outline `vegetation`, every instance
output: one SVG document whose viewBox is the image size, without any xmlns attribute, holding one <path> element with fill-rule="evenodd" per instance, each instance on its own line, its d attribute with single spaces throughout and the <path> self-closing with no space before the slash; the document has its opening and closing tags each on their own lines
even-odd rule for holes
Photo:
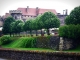
<svg viewBox="0 0 80 60">
<path fill-rule="evenodd" d="M 9 17 L 5 19 L 3 26 L 3 30 L 2 30 L 4 34 L 10 34 L 11 37 L 11 32 L 12 34 L 11 29 L 11 25 L 10 24 L 15 21 L 12 17 Z"/>
<path fill-rule="evenodd" d="M 59 28 L 59 35 L 65 38 L 76 39 L 80 39 L 80 25 L 79 24 L 77 25 L 66 25 Z"/>
<path fill-rule="evenodd" d="M 10 43 L 3 46 L 5 47 L 9 47 L 16 48 L 48 48 L 48 44 L 50 36 L 46 36 L 48 37 L 21 37 L 16 40 L 14 40 Z M 6 40 L 8 40 L 7 37 Z M 4 38 L 4 40 L 5 40 L 5 39 Z M 45 47 L 45 45 L 46 45 L 46 46 Z"/>
<path fill-rule="evenodd" d="M 65 38 L 69 38 L 70 39 L 74 41 L 72 42 L 76 45 L 79 45 L 80 43 L 79 44 L 80 40 L 79 42 L 80 38 L 80 6 L 76 7 L 71 11 L 70 15 L 67 16 L 65 20 L 66 25 L 59 28 L 59 35 Z"/>
<path fill-rule="evenodd" d="M 7 36 L 2 36 L 0 39 L 0 45 L 4 45 L 8 44 L 17 39 L 18 38 L 14 37 L 16 38 Z"/>
<path fill-rule="evenodd" d="M 76 24 L 74 25 L 80 24 L 80 6 L 77 7 L 76 7 L 71 11 L 70 15 L 66 17 L 65 22 L 67 25 L 72 24 Z"/>
<path fill-rule="evenodd" d="M 72 41 L 73 48 L 75 48 L 80 45 L 80 6 L 77 7 L 76 7 L 71 11 L 70 15 L 67 16 L 65 20 L 66 25 L 65 26 L 61 26 L 59 29 L 59 35 L 64 38 L 64 41 L 67 37 L 67 39 Z M 76 51 L 77 51 L 77 50 L 76 49 Z"/>
<path fill-rule="evenodd" d="M 30 19 L 28 20 L 24 23 L 21 21 L 20 20 L 16 21 L 11 17 L 6 18 L 6 19 L 3 26 L 3 33 L 6 34 L 11 34 L 9 35 L 11 36 L 12 33 L 14 37 L 14 32 L 15 34 L 19 34 L 19 36 L 20 36 L 20 32 L 24 31 L 28 32 L 26 31 L 30 31 L 31 36 L 32 36 L 32 30 L 35 30 L 36 32 L 36 36 L 38 35 L 37 33 L 38 32 L 36 31 L 41 29 L 41 36 L 42 34 L 42 29 L 46 29 L 47 30 L 47 34 L 50 35 L 49 30 L 49 28 L 58 28 L 60 25 L 60 21 L 56 15 L 50 12 L 46 12 L 42 15 L 40 15 L 34 19 Z M 7 47 L 12 48 L 26 48 L 24 49 L 29 48 L 37 48 L 35 47 L 40 48 L 48 48 L 48 45 L 47 45 L 49 41 L 49 37 L 20 37 L 17 39 L 13 40 L 10 38 L 12 37 L 7 36 L 4 36 L 0 38 L 0 45 L 6 48 L 6 47 L 9 48 Z M 74 11 L 73 9 L 69 16 L 66 17 L 65 21 L 66 25 L 65 26 L 61 26 L 59 29 L 59 34 L 61 37 L 73 39 L 74 40 L 80 42 L 79 40 L 80 38 L 80 12 L 79 14 L 80 10 L 80 6 L 75 8 L 74 7 Z"/>
<path fill-rule="evenodd" d="M 43 28 L 46 28 L 47 30 L 47 34 L 50 35 L 49 30 L 49 28 L 55 28 L 53 27 L 58 28 L 60 25 L 60 21 L 56 15 L 51 12 L 45 12 L 40 18 L 40 19 L 43 23 Z"/>
</svg>

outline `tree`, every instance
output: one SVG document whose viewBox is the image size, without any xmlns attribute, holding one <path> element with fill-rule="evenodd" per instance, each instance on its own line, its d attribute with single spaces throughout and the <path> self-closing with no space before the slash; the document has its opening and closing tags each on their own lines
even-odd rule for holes
<svg viewBox="0 0 80 60">
<path fill-rule="evenodd" d="M 22 30 L 23 22 L 21 20 L 17 20 L 16 22 L 15 20 L 15 23 L 13 27 L 14 33 L 16 33 L 16 34 L 21 32 Z"/>
<path fill-rule="evenodd" d="M 55 27 L 56 28 L 60 26 L 60 21 L 56 15 L 51 12 L 46 12 L 40 17 L 42 18 L 40 18 L 43 23 L 44 23 L 43 28 L 46 28 L 47 30 L 47 34 L 50 35 L 49 30 L 49 28 L 54 28 Z"/>
<path fill-rule="evenodd" d="M 36 37 L 38 35 L 37 30 L 42 29 L 42 25 L 43 25 L 40 20 L 41 15 L 39 15 L 34 19 L 33 24 L 33 30 L 37 31 L 36 32 Z"/>
<path fill-rule="evenodd" d="M 7 17 L 4 22 L 3 26 L 3 30 L 2 30 L 4 34 L 10 34 L 11 37 L 11 29 L 10 24 L 15 21 L 11 16 L 9 17 Z"/>
<path fill-rule="evenodd" d="M 44 24 L 42 20 L 41 21 L 41 16 L 43 15 L 38 15 L 36 18 L 37 22 L 36 22 L 39 30 L 40 28 L 41 30 L 41 37 L 42 35 L 42 30 L 44 26 Z"/>
<path fill-rule="evenodd" d="M 60 25 L 60 20 L 57 18 L 51 18 L 50 20 L 46 20 L 45 23 L 45 28 L 46 28 L 48 33 L 46 34 L 50 35 L 49 30 L 49 28 L 58 28 Z"/>
<path fill-rule="evenodd" d="M 17 25 L 17 29 L 20 37 L 20 32 L 24 31 L 23 30 L 23 26 L 24 24 L 25 23 L 21 22 Z"/>
<path fill-rule="evenodd" d="M 25 32 L 30 31 L 31 34 L 31 30 L 30 25 L 32 19 L 30 19 L 26 21 L 23 27 L 24 31 L 27 31 Z"/>
<path fill-rule="evenodd" d="M 11 26 L 11 31 L 14 37 L 15 29 L 15 22 L 13 22 L 9 25 Z"/>
<path fill-rule="evenodd" d="M 76 7 L 71 11 L 70 15 L 66 17 L 65 22 L 67 25 L 72 24 L 76 24 L 74 25 L 80 24 L 80 6 L 77 7 Z"/>
<path fill-rule="evenodd" d="M 35 20 L 31 19 L 29 25 L 30 31 L 31 37 L 32 35 L 32 30 L 34 30 L 34 21 Z"/>
</svg>

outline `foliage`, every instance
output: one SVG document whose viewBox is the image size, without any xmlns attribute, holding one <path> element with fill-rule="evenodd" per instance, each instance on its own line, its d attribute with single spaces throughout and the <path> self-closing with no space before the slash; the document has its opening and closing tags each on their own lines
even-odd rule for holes
<svg viewBox="0 0 80 60">
<path fill-rule="evenodd" d="M 36 39 L 31 37 L 32 38 L 27 38 L 26 42 L 25 43 L 25 47 L 27 48 L 31 48 L 34 47 L 32 48 L 36 47 Z"/>
<path fill-rule="evenodd" d="M 14 33 L 18 33 L 22 31 L 23 23 L 21 20 L 16 20 L 18 21 L 14 21 L 16 22 L 12 24 L 14 24 L 13 27 Z"/>
<path fill-rule="evenodd" d="M 42 29 L 44 24 L 41 19 L 41 16 L 43 15 L 38 15 L 35 20 L 37 21 L 35 21 L 37 26 L 35 26 L 39 29 Z"/>
<path fill-rule="evenodd" d="M 56 15 L 51 12 L 46 12 L 40 17 L 40 21 L 41 20 L 43 24 L 43 28 L 46 28 L 47 30 L 47 34 L 50 35 L 49 30 L 49 28 L 53 28 L 56 27 L 56 28 L 60 26 L 60 21 Z"/>
<path fill-rule="evenodd" d="M 4 34 L 12 33 L 11 32 L 11 28 L 10 24 L 15 21 L 12 17 L 9 17 L 5 19 L 3 26 L 3 30 L 2 30 Z"/>
<path fill-rule="evenodd" d="M 66 26 L 61 26 L 59 29 L 59 35 L 66 38 L 77 39 L 75 40 L 80 39 L 80 25 L 64 25 Z"/>
<path fill-rule="evenodd" d="M 24 31 L 29 31 L 30 29 L 30 24 L 32 19 L 30 19 L 26 21 L 23 27 Z"/>
<path fill-rule="evenodd" d="M 10 24 L 11 28 L 11 32 L 14 33 L 15 33 L 15 22 L 13 22 Z"/>
<path fill-rule="evenodd" d="M 76 24 L 74 25 L 80 24 L 80 6 L 77 7 L 76 7 L 71 11 L 70 15 L 66 17 L 65 22 L 67 25 L 72 24 Z"/>
<path fill-rule="evenodd" d="M 23 24 L 25 23 L 22 22 L 18 24 L 17 27 L 19 33 L 23 31 Z"/>
<path fill-rule="evenodd" d="M 59 27 L 60 23 L 60 22 L 57 16 L 51 12 L 46 12 L 41 16 L 40 20 L 41 19 L 42 22 L 43 20 L 44 26 L 43 28 L 50 28 Z M 58 23 L 58 27 L 57 25 Z"/>
<path fill-rule="evenodd" d="M 47 36 L 47 37 L 21 37 L 16 40 L 16 39 L 13 40 L 12 42 L 6 45 L 4 45 L 5 47 L 11 47 L 11 48 L 49 48 L 48 43 L 49 43 L 49 40 L 51 36 Z M 11 37 L 12 38 L 12 37 Z M 15 38 L 15 37 L 14 37 Z"/>
<path fill-rule="evenodd" d="M 12 41 L 10 37 L 8 36 L 2 36 L 0 39 L 0 45 L 4 45 L 10 43 Z"/>
<path fill-rule="evenodd" d="M 60 20 L 57 18 L 50 18 L 50 20 L 46 20 L 45 23 L 45 28 L 49 29 L 50 28 L 54 28 L 52 27 L 58 28 L 60 25 Z"/>
</svg>

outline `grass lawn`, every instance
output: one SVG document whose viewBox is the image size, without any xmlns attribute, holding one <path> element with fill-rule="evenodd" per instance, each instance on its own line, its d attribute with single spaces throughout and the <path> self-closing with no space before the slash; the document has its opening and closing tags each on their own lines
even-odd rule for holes
<svg viewBox="0 0 80 60">
<path fill-rule="evenodd" d="M 9 48 L 19 50 L 24 50 L 37 51 L 43 51 L 54 52 L 58 50 L 55 50 L 42 48 L 25 48 L 24 45 L 26 44 L 24 44 L 26 41 L 26 39 L 30 39 L 32 37 L 22 37 L 18 38 L 17 40 L 15 40 L 12 42 L 6 45 L 3 45 L 2 48 Z M 80 47 L 79 45 L 76 49 L 63 51 L 61 52 L 75 52 L 80 53 Z"/>
</svg>

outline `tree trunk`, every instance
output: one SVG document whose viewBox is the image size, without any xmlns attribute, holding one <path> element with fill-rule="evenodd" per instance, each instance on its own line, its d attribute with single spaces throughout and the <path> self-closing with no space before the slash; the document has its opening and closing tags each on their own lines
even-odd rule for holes
<svg viewBox="0 0 80 60">
<path fill-rule="evenodd" d="M 26 32 L 26 37 L 27 35 L 27 30 Z"/>
<path fill-rule="evenodd" d="M 14 38 L 14 34 L 13 32 L 13 36 Z"/>
<path fill-rule="evenodd" d="M 37 29 L 36 31 L 36 36 L 38 36 Z"/>
<path fill-rule="evenodd" d="M 41 37 L 42 35 L 42 28 L 41 30 Z"/>
<path fill-rule="evenodd" d="M 11 34 L 10 32 L 10 36 L 11 38 Z"/>
<path fill-rule="evenodd" d="M 49 30 L 48 28 L 47 31 L 47 35 L 50 35 Z"/>
<path fill-rule="evenodd" d="M 30 34 L 32 37 L 32 30 L 30 30 Z"/>
<path fill-rule="evenodd" d="M 20 31 L 19 33 L 19 38 L 20 36 Z"/>
</svg>

